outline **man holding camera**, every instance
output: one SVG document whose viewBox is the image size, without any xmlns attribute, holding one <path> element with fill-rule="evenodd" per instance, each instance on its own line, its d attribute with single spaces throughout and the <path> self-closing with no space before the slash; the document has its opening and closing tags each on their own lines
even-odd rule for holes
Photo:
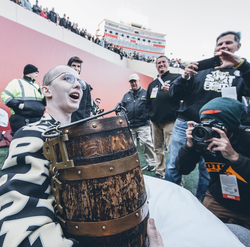
<svg viewBox="0 0 250 247">
<path fill-rule="evenodd" d="M 220 57 L 221 65 L 214 68 L 204 69 L 198 72 L 197 72 L 199 63 L 193 62 L 186 67 L 183 75 L 175 80 L 171 85 L 169 91 L 170 96 L 183 101 L 180 108 L 177 112 L 177 119 L 174 126 L 172 136 L 169 159 L 166 168 L 166 172 L 165 176 L 166 180 L 180 184 L 181 182 L 181 176 L 177 171 L 175 167 L 175 159 L 181 146 L 185 144 L 186 140 L 185 132 L 188 127 L 187 122 L 191 120 L 199 122 L 199 117 L 198 113 L 202 106 L 212 99 L 223 96 L 235 98 L 241 102 L 243 95 L 250 95 L 250 64 L 244 59 L 233 54 L 240 49 L 241 45 L 240 41 L 241 35 L 239 32 L 228 31 L 221 34 L 217 37 L 214 55 Z M 197 198 L 202 201 L 208 185 L 209 180 L 209 176 L 205 170 L 203 157 L 199 163 L 199 168 L 200 172 L 198 185 L 196 193 Z"/>
<path fill-rule="evenodd" d="M 245 126 L 240 126 L 240 121 L 243 105 L 238 101 L 231 98 L 223 97 L 219 97 L 210 101 L 202 107 L 199 113 L 202 123 L 197 125 L 195 121 L 189 121 L 186 136 L 187 140 L 185 145 L 181 147 L 175 163 L 177 170 L 180 174 L 189 174 L 195 167 L 201 155 L 204 157 L 206 167 L 211 177 L 208 190 L 203 203 L 206 207 L 225 223 L 232 223 L 240 225 L 250 229 L 250 214 L 249 210 L 250 206 L 250 155 L 249 151 L 250 139 L 250 128 Z"/>
</svg>

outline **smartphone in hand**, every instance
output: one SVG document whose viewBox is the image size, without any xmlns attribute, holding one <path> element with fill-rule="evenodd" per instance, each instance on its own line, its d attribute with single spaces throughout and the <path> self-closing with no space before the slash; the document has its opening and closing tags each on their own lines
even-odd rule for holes
<svg viewBox="0 0 250 247">
<path fill-rule="evenodd" d="M 197 62 L 198 64 L 198 69 L 195 71 L 199 71 L 207 69 L 216 67 L 221 65 L 221 61 L 219 56 L 216 56 L 211 58 L 203 60 Z"/>
</svg>

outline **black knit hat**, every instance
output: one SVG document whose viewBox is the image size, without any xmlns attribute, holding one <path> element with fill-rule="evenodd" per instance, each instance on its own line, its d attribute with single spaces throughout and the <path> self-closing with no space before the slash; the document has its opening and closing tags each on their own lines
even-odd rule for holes
<svg viewBox="0 0 250 247">
<path fill-rule="evenodd" d="M 23 74 L 25 75 L 36 72 L 39 72 L 38 68 L 31 64 L 27 64 L 24 68 Z"/>
<path fill-rule="evenodd" d="M 226 128 L 232 131 L 238 128 L 241 122 L 240 121 L 241 115 L 243 108 L 242 103 L 234 99 L 225 97 L 220 97 L 213 99 L 206 104 L 201 108 L 199 113 L 201 121 L 203 119 L 214 119 L 221 123 L 225 125 Z"/>
</svg>

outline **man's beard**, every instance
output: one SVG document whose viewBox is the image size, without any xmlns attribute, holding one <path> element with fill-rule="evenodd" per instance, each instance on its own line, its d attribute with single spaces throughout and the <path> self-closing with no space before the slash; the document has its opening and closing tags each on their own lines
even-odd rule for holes
<svg viewBox="0 0 250 247">
<path fill-rule="evenodd" d="M 165 71 L 165 69 L 163 68 L 160 69 L 160 74 L 163 74 Z"/>
</svg>

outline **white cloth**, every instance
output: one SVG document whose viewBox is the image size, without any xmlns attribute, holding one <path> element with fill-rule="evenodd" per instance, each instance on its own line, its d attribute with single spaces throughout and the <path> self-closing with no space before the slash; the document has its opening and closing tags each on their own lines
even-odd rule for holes
<svg viewBox="0 0 250 247">
<path fill-rule="evenodd" d="M 7 127 L 8 125 L 8 113 L 2 109 L 0 109 L 0 126 Z"/>
<path fill-rule="evenodd" d="M 234 234 L 232 234 L 225 224 L 216 217 L 200 203 L 196 197 L 192 195 L 192 193 L 185 189 L 173 183 L 148 176 L 144 176 L 148 196 L 150 217 L 154 218 L 156 223 L 157 228 L 161 234 L 165 247 L 171 246 L 180 247 L 225 247 L 232 246 L 237 247 L 243 246 Z"/>
</svg>

